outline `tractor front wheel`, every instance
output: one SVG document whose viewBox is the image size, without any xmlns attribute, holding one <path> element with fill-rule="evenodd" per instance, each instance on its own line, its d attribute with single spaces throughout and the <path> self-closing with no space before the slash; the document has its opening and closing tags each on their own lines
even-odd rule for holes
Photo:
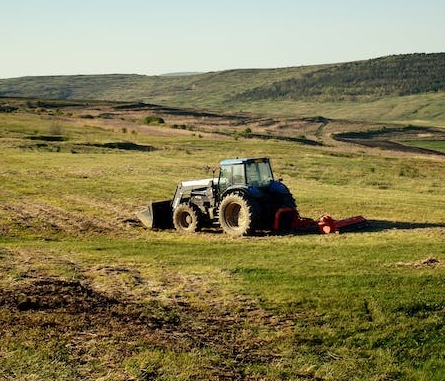
<svg viewBox="0 0 445 381">
<path fill-rule="evenodd" d="M 173 223 L 176 230 L 180 232 L 187 233 L 193 233 L 200 230 L 201 228 L 200 213 L 198 209 L 192 205 L 187 204 L 183 203 L 178 206 L 175 210 L 173 214 Z"/>
<path fill-rule="evenodd" d="M 226 196 L 222 201 L 219 208 L 219 222 L 224 232 L 232 236 L 238 236 L 249 235 L 253 233 L 258 223 L 259 214 L 257 204 L 252 200 L 240 193 L 234 193 Z"/>
</svg>

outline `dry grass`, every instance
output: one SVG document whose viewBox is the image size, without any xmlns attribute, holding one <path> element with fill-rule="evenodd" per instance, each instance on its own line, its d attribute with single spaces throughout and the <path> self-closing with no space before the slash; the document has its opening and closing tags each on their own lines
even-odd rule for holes
<svg viewBox="0 0 445 381">
<path fill-rule="evenodd" d="M 117 111 L 109 104 L 57 110 L 22 110 L 12 114 L 0 114 L 0 182 L 0 379 L 11 380 L 295 380 L 305 379 L 326 380 L 418 379 L 443 380 L 443 296 L 443 243 L 444 233 L 443 190 L 444 158 L 372 149 L 334 141 L 330 134 L 372 127 L 337 121 L 322 125 L 317 121 L 243 116 L 244 125 L 236 118 L 165 114 L 165 126 L 145 126 L 140 122 L 152 109 Z M 339 219 L 360 213 L 371 220 L 371 227 L 363 232 L 328 236 L 308 235 L 267 235 L 232 240 L 215 230 L 189 236 L 179 235 L 172 231 L 152 232 L 142 229 L 133 214 L 149 201 L 170 198 L 178 180 L 208 176 L 221 158 L 270 155 L 276 172 L 296 195 L 301 215 L 316 218 L 327 212 Z M 206 128 L 241 132 L 248 127 L 254 132 L 277 133 L 276 139 L 247 139 L 238 134 L 204 136 Z M 278 140 L 297 133 L 325 145 L 321 146 Z M 117 115 L 98 116 L 103 110 Z M 51 139 L 53 132 L 66 140 Z M 172 128 L 174 124 L 185 124 L 186 128 Z M 95 112 L 92 118 L 80 117 Z"/>
<path fill-rule="evenodd" d="M 206 379 L 237 379 L 248 366 L 273 361 L 275 357 L 274 347 L 279 341 L 283 330 L 292 328 L 291 316 L 271 315 L 253 300 L 235 294 L 229 295 L 219 288 L 214 278 L 171 273 L 168 269 L 153 274 L 145 268 L 124 264 L 91 266 L 68 258 L 66 254 L 25 248 L 12 250 L 2 250 L 2 274 L 9 274 L 8 279 L 3 279 L 0 300 L 2 351 L 9 347 L 36 354 L 36 358 L 28 357 L 19 365 L 11 361 L 2 362 L 4 367 L 0 374 L 5 380 L 30 379 L 34 376 L 45 379 L 93 379 L 106 375 L 104 379 L 117 380 L 146 379 L 148 371 L 154 379 L 160 374 L 173 376 L 175 370 L 174 359 L 147 363 L 143 356 L 154 356 L 155 352 L 188 353 L 211 352 L 212 356 L 207 359 L 188 359 L 188 371 L 183 370 L 185 378 Z M 58 366 L 51 371 L 37 368 L 48 361 Z M 207 368 L 201 368 L 203 360 Z M 125 358 L 134 358 L 126 363 Z M 228 276 L 220 273 L 219 278 Z"/>
</svg>

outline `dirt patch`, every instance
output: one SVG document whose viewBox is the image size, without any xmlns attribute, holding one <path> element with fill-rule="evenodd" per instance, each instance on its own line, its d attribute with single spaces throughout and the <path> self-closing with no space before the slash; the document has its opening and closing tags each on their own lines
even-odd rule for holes
<svg viewBox="0 0 445 381">
<path fill-rule="evenodd" d="M 443 152 L 409 145 L 401 143 L 401 141 L 419 140 L 426 139 L 431 139 L 432 135 L 436 139 L 441 140 L 445 139 L 445 134 L 442 129 L 430 127 L 415 126 L 411 126 L 401 127 L 400 126 L 394 127 L 368 126 L 368 129 L 364 131 L 352 130 L 345 132 L 337 133 L 333 135 L 335 140 L 373 148 L 379 148 L 384 150 L 388 150 L 408 153 L 428 155 L 445 155 Z"/>
<path fill-rule="evenodd" d="M 216 297 L 214 288 L 197 287 L 201 283 L 205 283 L 207 279 L 169 274 L 163 285 L 167 292 L 161 298 L 158 293 L 149 293 L 150 281 L 138 273 L 139 282 L 145 284 L 147 293 L 143 296 L 132 298 L 124 291 L 117 297 L 97 290 L 94 280 L 86 275 L 99 272 L 104 275 L 123 274 L 136 274 L 134 269 L 121 265 L 117 266 L 99 266 L 81 270 L 82 276 L 80 280 L 69 280 L 44 274 L 36 269 L 23 274 L 21 279 L 0 290 L 0 314 L 2 318 L 0 334 L 8 342 L 25 334 L 27 342 L 41 342 L 42 338 L 49 342 L 55 341 L 65 351 L 66 361 L 73 364 L 86 364 L 92 360 L 101 364 L 104 372 L 112 371 L 116 380 L 133 379 L 127 373 L 123 364 L 124 360 L 137 355 L 146 347 L 159 352 L 180 353 L 196 353 L 200 351 L 212 354 L 205 372 L 207 379 L 196 373 L 196 379 L 234 380 L 259 379 L 244 373 L 246 369 L 276 360 L 278 355 L 273 350 L 280 338 L 277 332 L 293 328 L 293 317 L 272 315 L 263 309 L 253 300 L 234 295 L 223 300 Z M 163 368 L 152 364 L 149 368 L 142 368 L 139 379 L 155 379 L 163 376 Z M 175 293 L 178 281 L 182 282 L 183 293 Z M 199 297 L 199 303 L 193 302 L 191 290 L 195 290 L 194 298 Z M 0 351 L 6 352 L 5 344 L 0 344 Z M 14 254 L 3 252 L 6 257 Z M 149 373 L 151 377 L 142 377 Z"/>
<path fill-rule="evenodd" d="M 43 311 L 62 310 L 67 313 L 78 314 L 86 312 L 93 312 L 97 310 L 106 309 L 118 303 L 116 300 L 108 298 L 100 294 L 78 281 L 68 281 L 60 279 L 45 278 L 32 281 L 27 285 L 11 291 L 4 291 L 0 297 L 0 305 L 11 309 L 16 309 L 20 311 Z"/>
<path fill-rule="evenodd" d="M 406 145 L 404 144 L 388 140 L 372 139 L 351 139 L 339 138 L 337 137 L 336 139 L 341 141 L 360 145 L 372 148 L 379 148 L 384 150 L 388 150 L 408 153 L 430 155 L 436 155 L 445 156 L 445 154 L 439 151 Z"/>
<path fill-rule="evenodd" d="M 398 262 L 394 265 L 399 266 L 422 268 L 428 267 L 433 268 L 440 267 L 444 267 L 444 264 L 442 263 L 437 259 L 433 257 L 429 257 L 429 258 L 422 260 L 411 262 Z"/>
<path fill-rule="evenodd" d="M 9 215 L 12 222 L 2 228 L 1 222 L 0 225 L 0 231 L 9 231 L 13 236 L 13 225 L 18 226 L 21 230 L 25 229 L 29 232 L 44 236 L 49 236 L 60 233 L 79 237 L 103 235 L 106 234 L 117 234 L 127 227 L 127 225 L 124 219 L 105 220 L 97 217 L 86 216 L 82 214 L 71 212 L 39 201 L 22 199 L 19 204 L 5 202 L 0 204 L 0 210 Z"/>
</svg>

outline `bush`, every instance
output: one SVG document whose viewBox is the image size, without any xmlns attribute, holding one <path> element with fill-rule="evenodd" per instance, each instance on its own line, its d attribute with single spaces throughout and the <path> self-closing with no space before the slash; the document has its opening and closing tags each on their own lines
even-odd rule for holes
<svg viewBox="0 0 445 381">
<path fill-rule="evenodd" d="M 161 124 L 165 123 L 164 119 L 158 116 L 152 115 L 151 115 L 144 118 L 144 123 L 147 124 Z"/>
</svg>

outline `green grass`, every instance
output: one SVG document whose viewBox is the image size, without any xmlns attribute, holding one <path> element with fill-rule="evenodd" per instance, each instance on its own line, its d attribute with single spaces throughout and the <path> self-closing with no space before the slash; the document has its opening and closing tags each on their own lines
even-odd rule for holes
<svg viewBox="0 0 445 381">
<path fill-rule="evenodd" d="M 380 99 L 367 101 L 362 100 L 360 101 L 318 102 L 314 101 L 266 100 L 234 103 L 231 108 L 235 110 L 242 110 L 260 113 L 264 110 L 277 115 L 286 115 L 307 116 L 321 115 L 327 118 L 348 120 L 353 121 L 361 121 L 404 124 L 408 124 L 445 127 L 445 117 L 443 112 L 445 104 L 444 92 L 433 93 L 421 94 L 416 95 L 384 97 Z"/>
<path fill-rule="evenodd" d="M 270 380 L 442 380 L 445 372 L 444 289 L 445 261 L 444 160 L 439 158 L 413 157 L 340 150 L 328 147 L 310 147 L 291 142 L 245 139 L 216 141 L 191 135 L 167 137 L 122 133 L 68 119 L 22 114 L 0 114 L 0 291 L 0 378 L 7 380 L 206 380 L 229 379 Z M 150 200 L 170 199 L 179 180 L 210 177 L 205 166 L 216 167 L 221 158 L 261 155 L 271 156 L 274 171 L 292 190 L 302 215 L 315 218 L 327 212 L 340 219 L 361 213 L 371 221 L 371 228 L 359 232 L 330 235 L 263 235 L 235 239 L 213 231 L 187 236 L 171 231 L 152 232 L 134 224 L 134 214 Z M 156 148 L 148 153 L 99 147 L 81 148 L 85 142 L 107 143 L 127 140 Z M 66 141 L 46 141 L 47 146 L 38 148 L 28 135 L 49 135 L 55 122 Z"/>
<path fill-rule="evenodd" d="M 405 143 L 414 146 L 433 150 L 445 153 L 445 141 L 437 140 L 422 140 L 418 141 L 410 141 Z"/>
</svg>

